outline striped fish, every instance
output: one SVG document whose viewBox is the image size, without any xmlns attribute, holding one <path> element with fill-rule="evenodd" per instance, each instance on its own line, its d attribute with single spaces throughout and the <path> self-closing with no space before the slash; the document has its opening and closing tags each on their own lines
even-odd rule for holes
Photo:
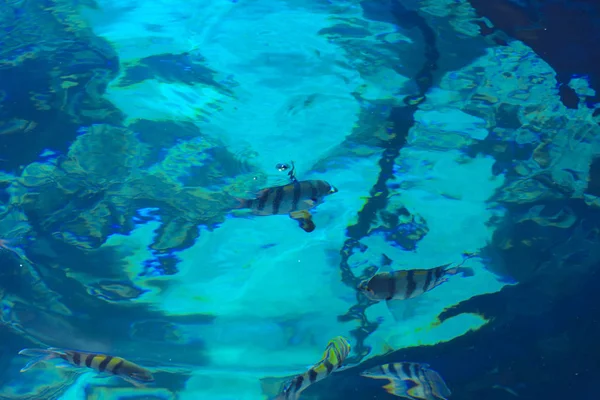
<svg viewBox="0 0 600 400">
<path fill-rule="evenodd" d="M 305 181 L 296 181 L 286 185 L 273 187 L 261 190 L 256 199 L 238 199 L 240 203 L 239 208 L 247 208 L 251 209 L 253 214 L 262 216 L 290 214 L 297 211 L 308 210 L 321 203 L 325 197 L 338 191 L 335 187 L 324 181 L 320 180 L 309 180 Z"/>
<path fill-rule="evenodd" d="M 306 372 L 295 377 L 285 385 L 282 391 L 275 400 L 294 400 L 298 399 L 302 391 L 312 384 L 326 378 L 333 372 L 341 367 L 344 361 L 350 353 L 351 347 L 347 339 L 341 336 L 337 336 L 329 342 L 323 355 L 320 361 L 317 363 Z"/>
<path fill-rule="evenodd" d="M 451 392 L 442 378 L 436 371 L 430 369 L 428 364 L 421 363 L 401 362 L 381 365 L 362 372 L 361 376 L 374 379 L 384 379 L 390 382 L 382 387 L 392 395 L 413 400 L 446 400 L 451 394 Z"/>
<path fill-rule="evenodd" d="M 58 358 L 63 360 L 72 365 L 78 367 L 85 367 L 93 369 L 97 371 L 111 374 L 119 377 L 137 386 L 141 386 L 141 383 L 149 383 L 154 381 L 152 374 L 146 369 L 138 365 L 119 357 L 95 353 L 91 353 L 55 348 L 42 349 L 33 348 L 21 350 L 18 354 L 35 358 L 26 364 L 20 371 L 24 372 L 30 369 L 38 363 Z"/>
<path fill-rule="evenodd" d="M 424 269 L 402 270 L 378 273 L 369 279 L 363 281 L 358 285 L 358 289 L 364 293 L 368 298 L 374 301 L 391 300 L 405 300 L 417 297 L 427 292 L 440 285 L 448 280 L 447 276 L 461 273 L 465 276 L 473 276 L 473 271 L 471 268 L 461 267 L 447 268 L 452 264 L 448 264 L 431 269 Z"/>
</svg>

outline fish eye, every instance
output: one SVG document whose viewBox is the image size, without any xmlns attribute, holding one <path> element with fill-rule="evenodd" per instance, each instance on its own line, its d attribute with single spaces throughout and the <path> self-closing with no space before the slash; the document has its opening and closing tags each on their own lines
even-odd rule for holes
<svg viewBox="0 0 600 400">
<path fill-rule="evenodd" d="M 281 172 L 281 171 L 285 171 L 285 170 L 289 169 L 289 165 L 287 164 L 282 163 L 278 163 L 277 165 L 276 163 L 276 169 Z"/>
</svg>

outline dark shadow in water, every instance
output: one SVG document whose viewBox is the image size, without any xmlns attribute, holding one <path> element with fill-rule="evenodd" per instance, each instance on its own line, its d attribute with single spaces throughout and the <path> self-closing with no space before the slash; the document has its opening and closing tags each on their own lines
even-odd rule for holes
<svg viewBox="0 0 600 400">
<path fill-rule="evenodd" d="M 416 11 L 405 8 L 400 1 L 372 1 L 361 2 L 365 17 L 372 20 L 392 23 L 403 29 L 418 28 L 424 39 L 424 62 L 418 73 L 412 77 L 418 89 L 417 93 L 404 99 L 405 106 L 392 108 L 389 117 L 391 139 L 381 144 L 385 149 L 379 162 L 380 172 L 377 180 L 370 192 L 371 196 L 359 212 L 357 221 L 354 225 L 348 226 L 346 234 L 348 238 L 340 251 L 341 257 L 340 267 L 343 281 L 349 287 L 356 288 L 360 278 L 355 277 L 351 270 L 348 261 L 353 252 L 360 251 L 360 240 L 370 234 L 371 224 L 387 206 L 389 190 L 388 181 L 394 177 L 394 167 L 396 159 L 405 145 L 410 128 L 414 125 L 414 114 L 418 109 L 417 105 L 425 99 L 429 90 L 437 84 L 446 70 L 438 71 L 441 54 L 445 51 L 458 51 L 460 55 L 445 59 L 445 68 L 459 69 L 483 54 L 483 40 L 471 40 L 475 45 L 467 46 L 467 40 L 457 46 L 448 36 L 443 38 L 446 47 L 440 48 L 438 32 L 452 33 L 452 39 L 458 40 L 455 32 L 447 26 L 447 21 L 442 22 L 434 28 L 428 24 L 429 22 Z M 357 340 L 354 351 L 356 355 L 350 362 L 355 362 L 367 355 L 370 349 L 363 344 L 366 337 L 377 329 L 378 323 L 366 320 L 365 311 L 369 304 L 364 296 L 358 295 L 357 304 L 351 307 L 346 314 L 337 317 L 341 321 L 359 320 L 360 326 L 350 332 Z"/>
<path fill-rule="evenodd" d="M 579 289 L 575 292 L 560 293 L 550 300 L 536 291 L 536 286 L 549 284 L 560 286 L 560 282 L 547 275 L 523 285 L 504 288 L 500 293 L 478 296 L 460 305 L 441 317 L 445 318 L 465 312 L 485 314 L 495 319 L 477 332 L 472 332 L 447 343 L 401 350 L 386 356 L 374 358 L 363 364 L 360 369 L 337 373 L 311 388 L 305 393 L 317 395 L 319 400 L 334 400 L 350 398 L 395 399 L 372 383 L 358 376 L 361 370 L 386 362 L 411 361 L 428 363 L 443 376 L 453 393 L 452 398 L 461 400 L 552 399 L 594 399 L 597 391 L 595 383 L 599 372 L 597 338 L 600 333 L 600 324 L 597 318 L 600 313 L 600 295 L 597 289 L 599 264 L 595 264 L 592 275 L 574 275 L 570 278 Z M 509 392 L 514 391 L 518 398 Z"/>
<path fill-rule="evenodd" d="M 563 103 L 570 108 L 576 108 L 579 100 L 572 90 L 566 85 L 573 75 L 588 75 L 592 86 L 596 91 L 596 96 L 587 100 L 590 104 L 600 101 L 600 43 L 600 3 L 595 0 L 524 0 L 519 2 L 507 0 L 469 0 L 479 15 L 487 17 L 494 25 L 512 37 L 522 41 L 529 46 L 556 71 Z"/>
<path fill-rule="evenodd" d="M 139 60 L 134 64 L 125 66 L 124 76 L 119 81 L 119 86 L 123 87 L 136 84 L 148 79 L 157 79 L 168 82 L 179 82 L 190 85 L 197 84 L 202 84 L 214 87 L 218 89 L 229 93 L 228 89 L 223 84 L 216 81 L 217 72 L 203 65 L 205 60 L 199 56 L 192 56 L 185 53 L 183 54 L 163 54 L 146 57 Z"/>
</svg>

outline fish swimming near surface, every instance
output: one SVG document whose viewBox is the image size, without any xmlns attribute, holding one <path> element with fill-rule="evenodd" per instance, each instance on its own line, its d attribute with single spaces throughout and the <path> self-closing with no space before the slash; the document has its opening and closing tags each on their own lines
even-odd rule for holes
<svg viewBox="0 0 600 400">
<path fill-rule="evenodd" d="M 452 264 L 447 264 L 430 269 L 397 270 L 392 272 L 381 272 L 376 274 L 370 278 L 359 283 L 358 289 L 366 295 L 370 299 L 374 301 L 407 300 L 421 295 L 429 291 L 447 281 L 449 275 L 455 275 L 461 273 L 465 276 L 474 276 L 472 268 L 462 267 L 447 268 Z"/>
<path fill-rule="evenodd" d="M 348 340 L 341 336 L 337 336 L 329 342 L 320 361 L 310 368 L 304 373 L 296 376 L 289 381 L 284 387 L 282 391 L 274 400 L 297 400 L 302 392 L 311 385 L 326 378 L 332 373 L 342 367 L 344 361 L 348 356 L 351 350 Z"/>
<path fill-rule="evenodd" d="M 148 370 L 136 364 L 119 357 L 115 357 L 108 355 L 55 348 L 41 349 L 33 348 L 20 350 L 19 354 L 35 358 L 26 364 L 20 371 L 24 372 L 35 366 L 36 364 L 54 359 L 61 359 L 65 361 L 69 364 L 76 367 L 87 367 L 102 373 L 108 373 L 123 379 L 136 386 L 143 386 L 143 384 L 154 382 L 154 377 Z"/>
<path fill-rule="evenodd" d="M 422 363 L 402 362 L 381 365 L 364 371 L 360 376 L 373 379 L 384 379 L 390 382 L 382 387 L 392 395 L 413 400 L 446 400 L 452 394 L 443 379 L 437 372 L 429 368 L 428 364 Z"/>
<path fill-rule="evenodd" d="M 314 180 L 298 181 L 294 180 L 293 182 L 288 184 L 264 189 L 259 192 L 256 198 L 252 199 L 238 199 L 240 204 L 235 208 L 242 209 L 250 209 L 253 214 L 258 216 L 281 215 L 288 215 L 299 222 L 301 227 L 307 231 L 312 231 L 314 228 L 309 210 L 322 203 L 325 197 L 338 192 L 337 188 L 325 181 L 321 180 Z M 305 229 L 307 226 L 309 230 Z"/>
</svg>

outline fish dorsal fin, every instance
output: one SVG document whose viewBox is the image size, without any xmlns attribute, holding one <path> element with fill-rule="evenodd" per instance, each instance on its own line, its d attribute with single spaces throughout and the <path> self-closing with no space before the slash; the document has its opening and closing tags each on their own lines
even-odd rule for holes
<svg viewBox="0 0 600 400">
<path fill-rule="evenodd" d="M 388 255 L 382 254 L 381 257 L 380 265 L 377 269 L 373 275 L 383 272 L 393 273 L 394 271 L 392 267 L 393 262 L 394 261 L 387 256 Z"/>
<path fill-rule="evenodd" d="M 451 267 L 453 263 L 452 262 L 450 263 L 444 264 L 437 267 L 435 268 L 442 268 L 445 272 L 445 270 L 449 269 L 450 265 Z M 461 263 L 456 266 L 452 268 L 458 268 L 458 267 L 463 264 Z M 464 264 L 464 261 L 463 262 Z"/>
<path fill-rule="evenodd" d="M 384 266 L 391 266 L 393 262 L 393 260 L 386 255 L 382 253 L 381 261 L 381 265 Z"/>
</svg>

